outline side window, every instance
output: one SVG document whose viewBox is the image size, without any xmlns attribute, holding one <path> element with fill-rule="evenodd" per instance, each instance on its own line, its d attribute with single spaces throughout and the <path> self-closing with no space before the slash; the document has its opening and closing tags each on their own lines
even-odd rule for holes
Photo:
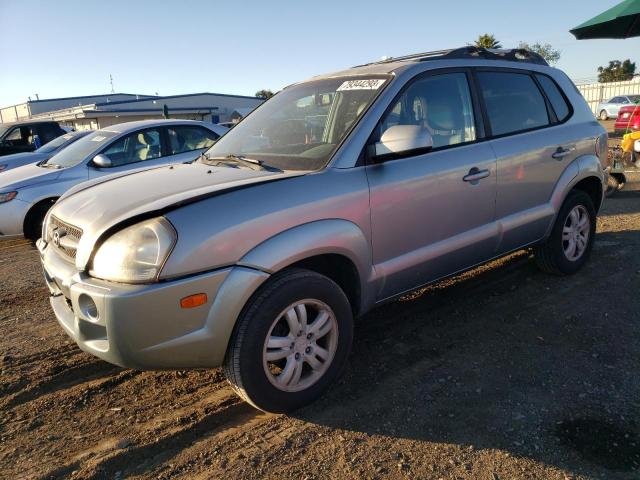
<svg viewBox="0 0 640 480">
<path fill-rule="evenodd" d="M 60 134 L 59 130 L 52 125 L 47 124 L 43 124 L 38 127 L 38 133 L 40 137 L 41 143 L 43 144 L 47 143 L 56 138 Z"/>
<path fill-rule="evenodd" d="M 564 121 L 570 114 L 570 108 L 556 83 L 548 76 L 540 74 L 535 74 L 552 106 L 558 120 L 560 122 Z"/>
<path fill-rule="evenodd" d="M 487 112 L 488 119 L 491 127 L 492 134 L 496 136 L 522 131 L 544 126 L 549 124 L 549 119 L 544 97 L 530 75 L 523 73 L 499 72 L 479 72 L 478 77 Z"/>
<path fill-rule="evenodd" d="M 32 144 L 34 140 L 33 133 L 31 127 L 23 126 L 21 127 L 16 127 L 5 137 L 4 141 L 9 144 L 13 146 L 27 146 Z"/>
<path fill-rule="evenodd" d="M 413 82 L 400 96 L 393 107 L 382 120 L 380 126 L 380 136 L 390 127 L 398 125 L 418 125 L 428 130 L 432 135 L 435 148 L 459 144 L 475 140 L 476 136 L 473 110 L 469 87 L 465 73 L 448 73 L 450 74 L 431 75 Z"/>
<path fill-rule="evenodd" d="M 610 103 L 615 104 L 620 104 L 621 102 L 621 98 L 619 97 L 615 97 L 610 100 Z"/>
<path fill-rule="evenodd" d="M 114 167 L 126 165 L 132 163 L 158 158 L 161 156 L 160 132 L 156 129 L 147 129 L 149 130 L 138 131 L 121 138 L 115 142 L 102 153 L 110 158 Z"/>
<path fill-rule="evenodd" d="M 208 148 L 220 137 L 213 132 L 201 127 L 181 126 L 174 126 L 167 129 L 169 141 L 169 154 L 173 155 L 194 150 Z"/>
</svg>

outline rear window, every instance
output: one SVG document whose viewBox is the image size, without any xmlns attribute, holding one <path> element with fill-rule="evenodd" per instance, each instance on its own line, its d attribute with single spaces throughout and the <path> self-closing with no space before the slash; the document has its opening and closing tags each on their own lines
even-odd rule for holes
<svg viewBox="0 0 640 480">
<path fill-rule="evenodd" d="M 553 80 L 546 75 L 536 74 L 536 77 L 540 83 L 546 95 L 549 100 L 556 115 L 558 121 L 561 122 L 567 119 L 570 114 L 570 108 L 565 98 L 562 94 L 559 88 Z"/>
<path fill-rule="evenodd" d="M 531 76 L 527 74 L 504 72 L 478 72 L 480 87 L 485 103 L 492 134 L 498 136 L 528 130 L 545 126 L 549 124 L 549 119 L 545 99 Z"/>
</svg>

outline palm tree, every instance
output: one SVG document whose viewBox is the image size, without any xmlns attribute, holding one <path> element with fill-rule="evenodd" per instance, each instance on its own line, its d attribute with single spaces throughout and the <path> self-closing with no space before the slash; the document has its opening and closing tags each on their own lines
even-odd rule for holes
<svg viewBox="0 0 640 480">
<path fill-rule="evenodd" d="M 487 33 L 485 34 L 479 35 L 478 39 L 475 42 L 475 46 L 483 48 L 492 49 L 496 49 L 503 48 L 499 41 L 495 37 L 495 36 Z"/>
</svg>

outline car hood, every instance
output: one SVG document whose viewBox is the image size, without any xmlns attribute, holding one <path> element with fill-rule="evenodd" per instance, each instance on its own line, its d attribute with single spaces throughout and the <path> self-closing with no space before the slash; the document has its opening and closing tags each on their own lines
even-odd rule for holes
<svg viewBox="0 0 640 480">
<path fill-rule="evenodd" d="M 81 270 L 85 268 L 95 244 L 106 231 L 120 224 L 150 215 L 161 215 L 167 211 L 215 195 L 258 183 L 302 175 L 308 172 L 281 172 L 257 171 L 246 168 L 214 167 L 199 163 L 166 166 L 127 174 L 108 176 L 96 182 L 89 182 L 78 186 L 59 200 L 51 211 L 52 215 L 65 222 L 82 229 L 83 233 L 79 243 L 76 258 L 76 266 Z"/>
<path fill-rule="evenodd" d="M 8 170 L 16 168 L 24 165 L 37 163 L 44 160 L 48 159 L 51 155 L 45 153 L 29 152 L 22 152 L 24 153 L 11 154 L 0 158 L 0 165 L 5 165 L 7 166 L 5 170 L 0 171 L 0 173 L 5 172 L 5 174 Z"/>
<path fill-rule="evenodd" d="M 61 169 L 41 168 L 34 164 L 28 164 L 11 169 L 4 172 L 0 173 L 0 191 L 12 191 L 42 183 L 54 181 L 58 178 L 62 171 Z M 1 158 L 0 163 L 3 163 Z"/>
</svg>

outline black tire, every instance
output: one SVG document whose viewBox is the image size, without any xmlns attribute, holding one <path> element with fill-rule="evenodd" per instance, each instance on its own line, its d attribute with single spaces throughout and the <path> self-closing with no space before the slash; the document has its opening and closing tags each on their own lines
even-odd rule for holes
<svg viewBox="0 0 640 480">
<path fill-rule="evenodd" d="M 47 200 L 35 205 L 26 215 L 24 225 L 24 237 L 34 242 L 38 240 L 41 236 L 44 219 L 49 210 L 55 202 L 55 200 Z"/>
<path fill-rule="evenodd" d="M 599 117 L 599 119 L 603 121 L 608 120 L 608 113 L 604 109 L 600 112 Z"/>
<path fill-rule="evenodd" d="M 276 413 L 291 412 L 314 401 L 323 394 L 342 372 L 345 366 L 350 352 L 353 333 L 353 316 L 348 298 L 339 286 L 327 277 L 311 271 L 299 269 L 290 269 L 276 275 L 254 294 L 245 307 L 234 329 L 225 358 L 224 368 L 227 379 L 239 396 L 255 407 L 266 412 Z M 337 338 L 334 356 L 323 375 L 307 388 L 294 392 L 285 392 L 272 384 L 264 367 L 263 354 L 267 337 L 274 322 L 287 307 L 295 303 L 307 299 L 317 300 L 324 303 L 333 311 L 337 326 Z"/>
<path fill-rule="evenodd" d="M 605 192 L 605 196 L 608 198 L 612 196 L 617 192 L 620 190 L 620 183 L 618 179 L 615 175 L 610 174 L 608 178 L 607 184 Z"/>
<path fill-rule="evenodd" d="M 573 274 L 580 270 L 589 257 L 594 243 L 596 226 L 596 212 L 592 201 L 588 194 L 579 190 L 572 190 L 567 197 L 560 210 L 550 236 L 546 242 L 535 247 L 534 252 L 537 265 L 542 271 L 557 275 L 568 275 Z M 589 217 L 590 223 L 589 237 L 583 254 L 577 259 L 573 261 L 569 260 L 564 252 L 562 235 L 564 226 L 570 213 L 576 206 L 584 206 Z"/>
</svg>

